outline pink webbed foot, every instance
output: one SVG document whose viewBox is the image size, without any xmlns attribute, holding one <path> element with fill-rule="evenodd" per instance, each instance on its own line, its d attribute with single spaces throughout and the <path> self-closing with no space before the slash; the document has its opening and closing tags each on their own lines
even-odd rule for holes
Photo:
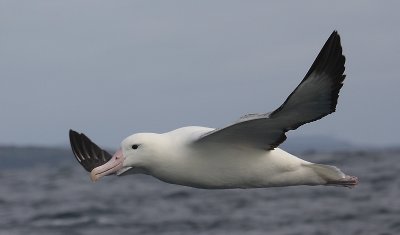
<svg viewBox="0 0 400 235">
<path fill-rule="evenodd" d="M 345 178 L 337 180 L 332 181 L 328 181 L 326 184 L 326 185 L 333 186 L 341 186 L 351 188 L 355 187 L 358 183 L 359 182 L 357 177 L 353 176 L 346 176 Z"/>
</svg>

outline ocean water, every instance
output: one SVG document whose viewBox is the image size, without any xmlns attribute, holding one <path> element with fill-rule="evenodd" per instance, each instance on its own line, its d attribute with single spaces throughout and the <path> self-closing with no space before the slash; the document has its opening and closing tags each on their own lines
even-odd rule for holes
<svg viewBox="0 0 400 235">
<path fill-rule="evenodd" d="M 96 183 L 91 183 L 88 175 L 78 163 L 50 164 L 8 168 L 0 170 L 0 235 L 38 234 L 43 235 L 82 235 L 139 234 L 164 234 L 168 235 L 189 234 L 223 234 L 238 235 L 248 234 L 255 235 L 262 234 L 291 235 L 304 234 L 313 235 L 332 234 L 377 235 L 400 234 L 400 153 L 380 151 L 376 152 L 335 153 L 331 154 L 308 154 L 303 158 L 315 162 L 336 165 L 348 174 L 358 176 L 361 183 L 355 188 L 351 189 L 339 187 L 315 186 L 302 186 L 279 188 L 236 190 L 203 190 L 167 184 L 145 175 L 133 175 L 122 177 L 107 177 Z"/>
</svg>

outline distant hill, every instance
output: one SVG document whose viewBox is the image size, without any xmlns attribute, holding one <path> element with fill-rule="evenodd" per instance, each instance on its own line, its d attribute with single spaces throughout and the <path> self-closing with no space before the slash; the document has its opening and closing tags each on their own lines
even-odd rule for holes
<svg viewBox="0 0 400 235">
<path fill-rule="evenodd" d="M 75 161 L 71 150 L 64 148 L 35 147 L 27 147 L 5 146 L 0 146 L 0 168 L 24 167 L 28 167 L 33 165 L 48 164 L 50 165 L 55 164 L 69 164 Z"/>
<path fill-rule="evenodd" d="M 322 152 L 343 151 L 349 151 L 359 149 L 359 147 L 349 142 L 339 139 L 333 137 L 325 136 L 303 136 L 299 137 L 289 137 L 280 147 L 290 152 L 297 152 L 295 153 L 304 152 Z"/>
<path fill-rule="evenodd" d="M 29 167 L 36 165 L 50 165 L 73 164 L 77 163 L 69 146 L 64 148 L 46 147 L 34 147 L 4 146 L 0 146 L 0 169 L 9 168 Z M 346 141 L 326 136 L 309 136 L 295 137 L 291 136 L 279 147 L 289 152 L 296 154 L 300 153 L 321 152 L 348 151 L 367 150 L 367 149 L 352 144 Z M 400 150 L 400 148 L 382 148 L 379 150 L 386 150 L 391 149 L 396 150 Z M 372 148 L 368 150 L 375 150 Z"/>
</svg>

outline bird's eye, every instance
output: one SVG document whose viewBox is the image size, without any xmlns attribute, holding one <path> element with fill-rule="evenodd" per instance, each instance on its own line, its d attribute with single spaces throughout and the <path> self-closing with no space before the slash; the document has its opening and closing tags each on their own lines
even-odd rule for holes
<svg viewBox="0 0 400 235">
<path fill-rule="evenodd" d="M 133 146 L 132 144 L 132 149 L 136 149 L 140 146 L 138 144 L 134 144 Z"/>
</svg>

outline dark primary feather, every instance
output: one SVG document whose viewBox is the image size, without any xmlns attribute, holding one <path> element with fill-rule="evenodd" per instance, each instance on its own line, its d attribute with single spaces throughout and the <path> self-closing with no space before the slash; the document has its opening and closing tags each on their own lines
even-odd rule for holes
<svg viewBox="0 0 400 235">
<path fill-rule="evenodd" d="M 86 136 L 82 133 L 80 134 L 70 129 L 69 135 L 71 147 L 75 157 L 82 166 L 89 172 L 91 172 L 95 168 L 108 162 L 112 157 L 109 153 L 99 147 L 95 144 Z"/>
<path fill-rule="evenodd" d="M 279 108 L 270 113 L 264 114 L 250 114 L 243 117 L 236 123 L 221 129 L 206 134 L 194 142 L 194 144 L 213 143 L 233 144 L 244 145 L 251 147 L 267 150 L 273 149 L 287 139 L 285 133 L 290 130 L 293 130 L 304 124 L 317 120 L 335 111 L 340 90 L 345 77 L 344 72 L 345 58 L 342 53 L 342 49 L 339 34 L 335 30 L 324 45 L 311 67 L 302 81 Z"/>
</svg>

